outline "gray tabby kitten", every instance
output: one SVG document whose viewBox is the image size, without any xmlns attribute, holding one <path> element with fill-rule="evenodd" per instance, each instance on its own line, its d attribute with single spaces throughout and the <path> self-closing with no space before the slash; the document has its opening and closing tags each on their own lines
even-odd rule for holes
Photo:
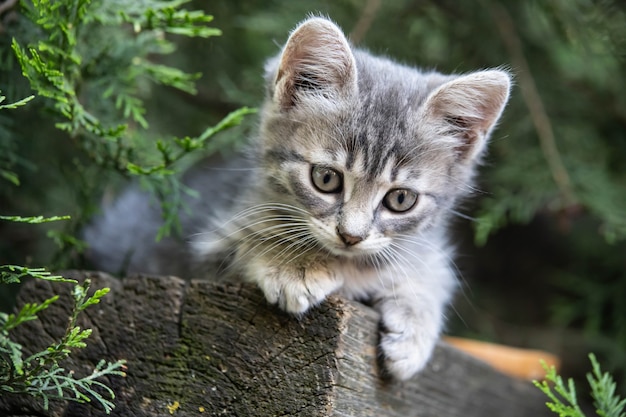
<svg viewBox="0 0 626 417">
<path fill-rule="evenodd" d="M 259 285 L 268 301 L 291 313 L 302 314 L 333 293 L 371 303 L 381 314 L 381 349 L 387 371 L 399 379 L 406 380 L 424 367 L 441 332 L 445 307 L 455 290 L 455 277 L 450 263 L 451 252 L 445 228 L 457 200 L 470 192 L 473 174 L 488 138 L 507 101 L 510 87 L 509 74 L 497 69 L 456 76 L 419 71 L 351 47 L 341 30 L 329 20 L 316 17 L 304 21 L 294 30 L 279 56 L 267 62 L 267 97 L 261 112 L 259 133 L 248 158 L 196 169 L 187 178 L 189 185 L 201 192 L 201 198 L 189 201 L 194 214 L 182 216 L 185 232 L 192 237 L 188 250 L 173 240 L 151 244 L 160 215 L 138 191 L 128 191 L 86 233 L 96 266 L 113 271 L 126 262 L 127 270 L 198 275 L 187 267 L 194 265 L 214 274 L 240 276 Z M 132 213 L 140 213 L 142 220 L 133 219 Z M 205 227 L 193 234 L 200 223 Z"/>
</svg>

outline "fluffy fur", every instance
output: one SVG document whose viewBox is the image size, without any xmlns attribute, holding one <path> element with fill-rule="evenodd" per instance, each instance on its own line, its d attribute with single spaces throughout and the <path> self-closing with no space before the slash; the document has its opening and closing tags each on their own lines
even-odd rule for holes
<svg viewBox="0 0 626 417">
<path fill-rule="evenodd" d="M 280 55 L 266 65 L 267 97 L 261 112 L 259 136 L 252 142 L 249 157 L 228 162 L 211 161 L 188 174 L 187 181 L 202 197 L 190 200 L 192 215 L 182 214 L 183 228 L 191 244 L 170 240 L 150 244 L 160 214 L 137 190 L 129 190 L 86 232 L 95 266 L 112 271 L 121 269 L 197 276 L 201 274 L 240 277 L 258 284 L 268 301 L 291 313 L 302 314 L 332 293 L 369 302 L 381 312 L 381 351 L 387 371 L 397 378 L 406 380 L 424 367 L 443 326 L 444 309 L 456 288 L 450 258 L 452 253 L 446 235 L 446 225 L 458 199 L 470 194 L 472 178 L 489 136 L 509 97 L 510 76 L 502 70 L 487 70 L 464 75 L 443 75 L 407 67 L 352 47 L 338 27 L 327 19 L 314 17 L 302 22 L 292 33 Z M 131 213 L 141 213 L 140 221 Z"/>
</svg>

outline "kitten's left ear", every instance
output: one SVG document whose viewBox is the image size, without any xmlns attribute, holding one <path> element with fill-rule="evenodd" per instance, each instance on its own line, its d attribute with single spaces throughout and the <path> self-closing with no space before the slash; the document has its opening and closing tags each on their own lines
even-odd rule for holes
<svg viewBox="0 0 626 417">
<path fill-rule="evenodd" d="M 301 23 L 292 33 L 283 49 L 275 75 L 273 96 L 276 102 L 284 109 L 296 107 L 301 99 L 310 96 L 324 97 L 331 99 L 339 99 L 355 92 L 357 79 L 356 68 L 356 63 L 349 44 L 341 29 L 330 20 L 318 17 L 313 17 Z"/>
<path fill-rule="evenodd" d="M 499 70 L 487 70 L 473 73 L 453 79 L 437 88 L 427 99 L 424 105 L 427 120 L 435 126 L 437 136 L 452 140 L 452 145 L 460 160 L 471 161 L 481 154 L 486 144 L 488 136 L 498 120 L 508 100 L 511 83 L 511 78 L 507 72 Z"/>
</svg>

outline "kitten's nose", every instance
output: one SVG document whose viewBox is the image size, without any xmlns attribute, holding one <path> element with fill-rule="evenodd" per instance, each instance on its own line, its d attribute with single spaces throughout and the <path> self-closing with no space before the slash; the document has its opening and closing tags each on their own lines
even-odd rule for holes
<svg viewBox="0 0 626 417">
<path fill-rule="evenodd" d="M 352 246 L 364 240 L 364 236 L 353 235 L 344 230 L 338 226 L 336 230 L 338 235 L 343 242 L 348 246 Z"/>
</svg>

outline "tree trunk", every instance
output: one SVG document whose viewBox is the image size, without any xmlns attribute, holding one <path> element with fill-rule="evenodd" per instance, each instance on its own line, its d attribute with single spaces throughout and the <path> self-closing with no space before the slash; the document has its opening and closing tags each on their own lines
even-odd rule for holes
<svg viewBox="0 0 626 417">
<path fill-rule="evenodd" d="M 111 287 L 111 293 L 83 313 L 81 327 L 94 329 L 87 348 L 77 352 L 66 368 L 75 370 L 77 376 L 89 372 L 100 359 L 128 361 L 127 377 L 112 376 L 105 382 L 114 389 L 116 407 L 110 415 L 139 417 L 166 416 L 372 416 L 467 417 L 501 416 L 514 417 L 551 415 L 545 406 L 543 395 L 529 383 L 504 376 L 488 366 L 441 342 L 426 370 L 407 382 L 386 381 L 379 378 L 377 359 L 378 314 L 367 306 L 333 297 L 301 318 L 292 317 L 267 304 L 259 290 L 248 284 L 217 284 L 206 281 L 187 282 L 177 278 L 140 276 L 119 280 L 101 273 L 69 272 L 66 276 L 78 279 L 91 278 L 93 289 Z M 12 336 L 30 351 L 40 350 L 63 334 L 72 304 L 70 292 L 73 285 L 35 280 L 23 285 L 17 304 L 39 301 L 58 293 L 62 297 L 35 320 L 17 328 Z M 54 401 L 46 412 L 34 398 L 4 394 L 0 401 L 0 416 L 104 416 L 104 412 L 96 405 Z"/>
</svg>

